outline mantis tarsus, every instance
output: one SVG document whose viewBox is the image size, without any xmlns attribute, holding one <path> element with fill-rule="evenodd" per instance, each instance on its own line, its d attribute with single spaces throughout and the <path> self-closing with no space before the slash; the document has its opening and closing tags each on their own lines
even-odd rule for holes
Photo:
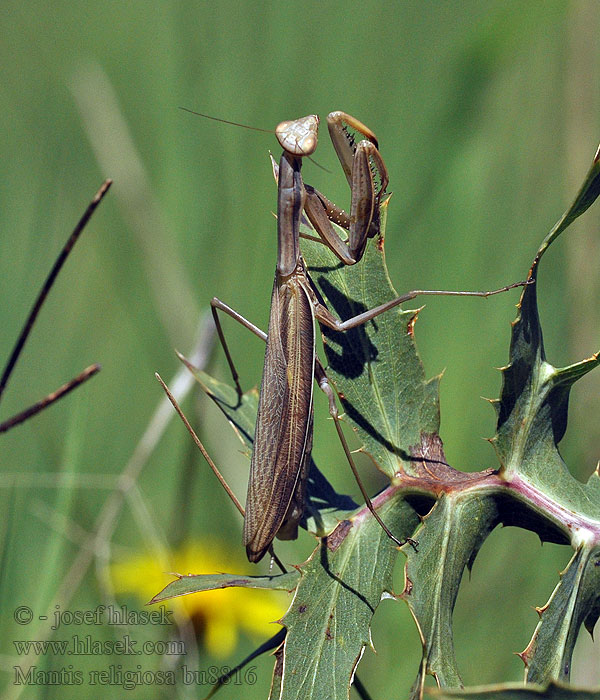
<svg viewBox="0 0 600 700">
<path fill-rule="evenodd" d="M 84 212 L 58 256 L 39 293 L 32 307 L 0 378 L 0 397 L 1 397 L 24 347 L 41 308 L 57 276 L 92 215 L 112 184 L 112 180 L 106 180 L 102 185 Z M 94 364 L 84 370 L 74 378 L 44 398 L 12 417 L 0 423 L 0 433 L 4 432 L 30 418 L 57 401 L 81 384 L 96 374 L 100 369 L 100 365 Z"/>
<path fill-rule="evenodd" d="M 415 290 L 344 321 L 337 318 L 320 302 L 309 277 L 299 247 L 301 218 L 304 211 L 321 240 L 344 264 L 353 265 L 362 258 L 368 238 L 378 234 L 380 201 L 388 182 L 387 170 L 379 152 L 375 135 L 357 120 L 341 112 L 332 112 L 328 118 L 329 133 L 351 188 L 352 202 L 349 216 L 313 188 L 304 184 L 301 175 L 302 158 L 313 154 L 317 144 L 319 120 L 316 114 L 280 124 L 275 132 L 283 151 L 278 167 L 273 165 L 278 183 L 278 253 L 268 332 L 264 333 L 216 297 L 211 302 L 216 325 L 239 395 L 241 389 L 216 311 L 224 311 L 267 341 L 245 511 L 243 540 L 249 561 L 258 562 L 270 547 L 275 535 L 282 539 L 295 539 L 303 511 L 313 428 L 313 376 L 329 398 L 329 410 L 367 506 L 390 538 L 400 546 L 404 544 L 391 533 L 374 509 L 361 482 L 341 429 L 334 395 L 323 368 L 316 357 L 314 319 L 334 330 L 343 331 L 361 325 L 388 310 L 419 295 L 489 296 L 525 283 L 520 283 L 489 292 Z M 343 241 L 334 230 L 331 220 L 349 230 L 348 242 Z M 356 145 L 346 125 L 367 137 Z M 378 173 L 380 185 L 375 184 L 374 172 Z"/>
</svg>

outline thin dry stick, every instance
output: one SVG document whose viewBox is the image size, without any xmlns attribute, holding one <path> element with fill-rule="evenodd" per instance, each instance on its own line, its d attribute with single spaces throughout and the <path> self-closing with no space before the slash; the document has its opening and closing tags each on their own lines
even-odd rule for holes
<svg viewBox="0 0 600 700">
<path fill-rule="evenodd" d="M 3 433 L 25 421 L 40 412 L 48 406 L 54 403 L 65 396 L 100 371 L 101 368 L 99 364 L 94 364 L 87 368 L 76 377 L 28 408 L 0 424 L 0 433 Z"/>
<path fill-rule="evenodd" d="M 75 244 L 92 215 L 112 184 L 112 179 L 107 179 L 102 185 L 88 206 L 85 212 L 75 227 L 56 260 L 32 308 L 15 345 L 0 379 L 0 397 L 3 392 L 26 342 L 41 308 L 56 278 Z M 95 373 L 91 373 L 81 381 L 84 381 Z"/>
</svg>

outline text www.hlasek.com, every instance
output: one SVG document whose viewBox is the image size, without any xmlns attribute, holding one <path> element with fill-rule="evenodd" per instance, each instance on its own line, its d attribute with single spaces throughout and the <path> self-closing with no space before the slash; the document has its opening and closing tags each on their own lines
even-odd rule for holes
<svg viewBox="0 0 600 700">
<path fill-rule="evenodd" d="M 138 640 L 133 639 L 128 635 L 124 635 L 121 639 L 104 641 L 95 639 L 90 635 L 75 635 L 69 640 L 13 640 L 17 654 L 21 656 L 31 654 L 38 656 L 49 654 L 56 655 L 82 656 L 93 655 L 171 655 L 180 656 L 186 654 L 184 641 L 179 640 L 165 641 L 161 640 L 155 641 L 149 640 L 145 641 L 138 647 Z"/>
</svg>

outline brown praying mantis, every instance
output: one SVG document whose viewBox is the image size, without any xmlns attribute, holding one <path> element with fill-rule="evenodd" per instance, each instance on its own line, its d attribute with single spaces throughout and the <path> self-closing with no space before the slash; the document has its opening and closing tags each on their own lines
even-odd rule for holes
<svg viewBox="0 0 600 700">
<path fill-rule="evenodd" d="M 0 398 L 5 389 L 28 338 L 39 313 L 57 276 L 92 215 L 112 184 L 112 180 L 106 180 L 97 192 L 73 230 L 58 256 L 43 285 L 34 303 L 2 373 L 0 377 Z M 101 369 L 97 363 L 85 369 L 81 373 L 47 396 L 8 419 L 0 422 L 0 433 L 5 432 L 35 415 L 60 399 L 96 374 Z"/>
<path fill-rule="evenodd" d="M 315 319 L 321 324 L 340 332 L 359 326 L 402 303 L 421 295 L 490 296 L 527 283 L 521 282 L 492 291 L 414 290 L 344 321 L 332 314 L 319 299 L 307 271 L 299 246 L 301 222 L 305 213 L 320 241 L 332 250 L 339 260 L 348 265 L 360 262 L 368 240 L 379 233 L 379 208 L 388 183 L 388 176 L 374 133 L 356 119 L 342 112 L 332 112 L 327 119 L 329 134 L 351 189 L 351 206 L 349 216 L 316 190 L 303 182 L 301 175 L 302 158 L 311 156 L 317 147 L 319 118 L 315 115 L 280 123 L 275 132 L 283 151 L 278 167 L 273 160 L 273 171 L 278 184 L 277 230 L 278 236 L 277 263 L 272 294 L 268 334 L 264 332 L 216 297 L 210 300 L 215 323 L 239 396 L 243 392 L 216 310 L 225 312 L 266 342 L 266 347 L 244 519 L 243 541 L 249 561 L 258 562 L 271 547 L 274 538 L 295 539 L 303 513 L 313 433 L 313 376 L 328 398 L 329 410 L 347 458 L 368 508 L 389 537 L 400 547 L 407 541 L 416 546 L 413 540 L 399 541 L 377 514 L 361 481 L 341 428 L 334 393 L 316 353 Z M 348 240 L 344 240 L 335 232 L 332 221 L 348 230 Z M 350 128 L 366 137 L 356 144 Z"/>
<path fill-rule="evenodd" d="M 328 396 L 330 409 L 345 451 L 368 507 L 389 536 L 399 545 L 403 544 L 388 529 L 374 509 L 360 479 L 341 429 L 334 395 L 316 355 L 314 318 L 338 331 L 353 327 L 351 318 L 346 327 L 320 303 L 310 281 L 299 250 L 300 224 L 303 210 L 322 240 L 344 264 L 353 265 L 361 259 L 368 239 L 379 232 L 379 204 L 388 182 L 387 170 L 378 150 L 376 136 L 365 126 L 342 111 L 328 115 L 328 125 L 333 144 L 351 187 L 352 197 L 349 216 L 315 189 L 303 183 L 300 172 L 303 157 L 311 155 L 317 147 L 319 118 L 315 115 L 279 124 L 275 132 L 283 151 L 279 166 L 273 164 L 278 186 L 278 260 L 271 301 L 269 328 L 267 335 L 217 298 L 211 301 L 215 321 L 238 391 L 242 393 L 237 374 L 223 334 L 216 309 L 226 312 L 267 342 L 257 418 L 244 523 L 244 542 L 249 560 L 256 562 L 262 558 L 276 535 L 281 539 L 294 539 L 303 513 L 313 432 L 313 376 Z M 348 242 L 343 241 L 333 229 L 332 220 L 349 230 Z M 367 137 L 356 144 L 345 124 Z M 371 163 L 381 179 L 378 188 L 375 183 Z M 368 321 L 357 318 L 356 325 Z"/>
</svg>

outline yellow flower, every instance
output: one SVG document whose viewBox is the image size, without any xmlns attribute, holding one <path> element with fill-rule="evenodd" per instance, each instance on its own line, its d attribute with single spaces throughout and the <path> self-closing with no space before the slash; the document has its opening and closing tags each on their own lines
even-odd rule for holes
<svg viewBox="0 0 600 700">
<path fill-rule="evenodd" d="M 250 589 L 240 587 L 195 593 L 167 601 L 169 609 L 178 610 L 190 618 L 208 653 L 218 657 L 224 657 L 230 654 L 236 646 L 240 630 L 258 642 L 262 642 L 277 632 L 279 628 L 271 623 L 282 617 L 290 601 L 286 593 L 277 591 Z M 242 558 L 233 557 L 222 542 L 205 540 L 201 542 L 193 541 L 185 543 L 170 555 L 171 570 L 180 574 L 232 573 L 244 569 L 247 564 Z M 155 558 L 149 555 L 140 555 L 111 565 L 110 574 L 116 593 L 134 593 L 145 603 L 152 598 L 170 582 L 168 574 Z"/>
</svg>

